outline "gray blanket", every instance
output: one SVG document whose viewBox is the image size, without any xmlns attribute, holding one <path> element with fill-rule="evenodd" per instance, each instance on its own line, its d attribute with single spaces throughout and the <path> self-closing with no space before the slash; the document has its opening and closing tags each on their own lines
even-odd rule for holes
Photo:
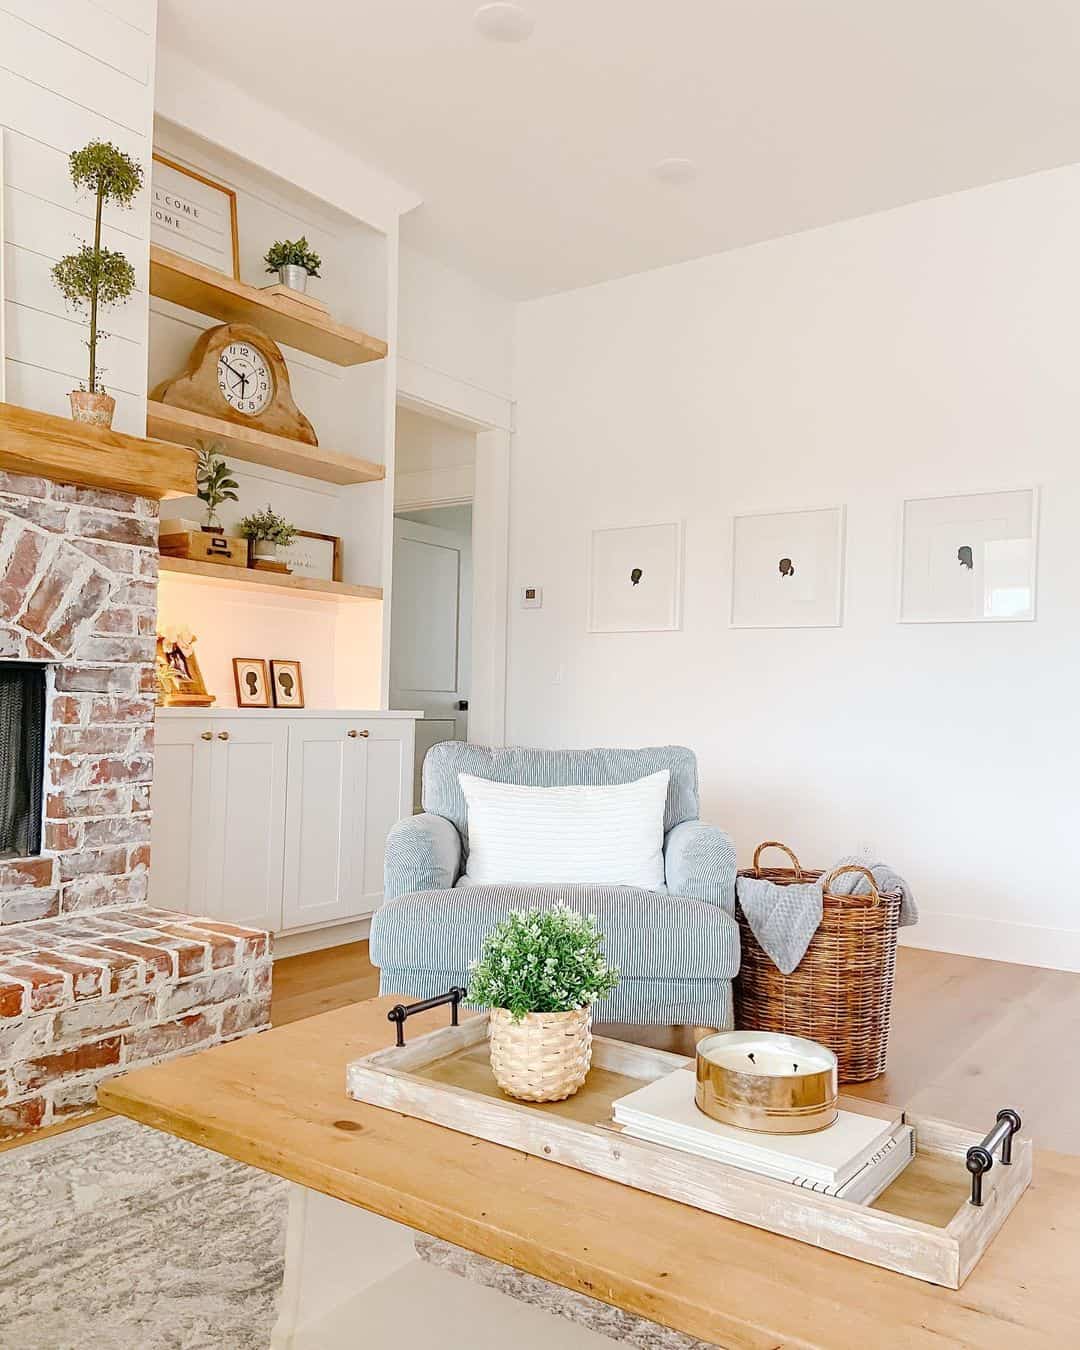
<svg viewBox="0 0 1080 1350">
<path fill-rule="evenodd" d="M 813 936 L 821 922 L 823 911 L 823 887 L 827 871 L 819 881 L 782 885 L 766 880 L 740 876 L 737 881 L 737 898 L 757 941 L 782 973 L 789 974 L 799 965 Z M 902 898 L 900 926 L 914 925 L 918 920 L 917 905 L 905 880 L 884 863 L 870 863 L 864 858 L 845 856 L 835 864 L 836 868 L 850 864 L 866 868 L 873 875 L 878 892 L 899 892 Z M 870 888 L 866 876 L 853 872 L 837 877 L 830 885 L 830 894 L 849 895 L 867 893 Z"/>
</svg>

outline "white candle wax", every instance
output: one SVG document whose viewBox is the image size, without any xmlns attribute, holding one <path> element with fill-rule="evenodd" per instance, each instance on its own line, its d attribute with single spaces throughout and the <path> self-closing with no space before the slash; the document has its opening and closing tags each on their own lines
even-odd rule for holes
<svg viewBox="0 0 1080 1350">
<path fill-rule="evenodd" d="M 818 1074 L 830 1070 L 835 1064 L 835 1057 L 827 1050 L 804 1040 L 777 1035 L 773 1037 L 765 1033 L 742 1036 L 734 1032 L 720 1044 L 710 1044 L 707 1053 L 708 1061 L 728 1070 L 753 1075 L 784 1077 Z"/>
</svg>

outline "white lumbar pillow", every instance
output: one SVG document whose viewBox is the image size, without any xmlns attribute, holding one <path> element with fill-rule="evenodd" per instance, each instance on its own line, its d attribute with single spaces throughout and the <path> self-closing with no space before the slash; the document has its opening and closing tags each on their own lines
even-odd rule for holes
<svg viewBox="0 0 1080 1350">
<path fill-rule="evenodd" d="M 466 774 L 457 775 L 466 801 L 469 841 L 467 884 L 520 883 L 574 883 L 589 882 L 657 889 L 664 886 L 663 831 L 669 773 L 666 769 L 628 783 L 605 786 L 534 787 L 496 782 Z"/>
</svg>

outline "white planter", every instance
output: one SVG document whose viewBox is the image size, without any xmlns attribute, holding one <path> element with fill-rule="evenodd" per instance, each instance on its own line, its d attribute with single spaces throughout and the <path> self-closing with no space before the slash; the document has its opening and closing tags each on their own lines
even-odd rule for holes
<svg viewBox="0 0 1080 1350">
<path fill-rule="evenodd" d="M 253 558 L 258 559 L 277 561 L 278 555 L 279 545 L 272 541 L 266 540 L 255 540 L 253 543 Z"/>
<path fill-rule="evenodd" d="M 494 1076 L 500 1088 L 510 1096 L 527 1101 L 558 1101 L 572 1096 L 584 1084 L 590 1068 L 592 1051 L 591 1007 L 561 1013 L 529 1013 L 517 1022 L 506 1009 L 492 1008 L 489 1015 L 491 1064 Z"/>
</svg>

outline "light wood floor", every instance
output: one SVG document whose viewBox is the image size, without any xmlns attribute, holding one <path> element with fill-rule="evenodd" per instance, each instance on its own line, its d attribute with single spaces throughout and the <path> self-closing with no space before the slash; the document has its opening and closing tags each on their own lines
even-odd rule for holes
<svg viewBox="0 0 1080 1350">
<path fill-rule="evenodd" d="M 1080 1152 L 1080 975 L 906 948 L 900 949 L 888 1073 L 873 1083 L 847 1091 L 988 1130 L 999 1108 L 1008 1104 L 1022 1113 L 1025 1131 L 1042 1146 L 1070 1153 Z M 280 960 L 275 964 L 272 1021 L 279 1026 L 375 996 L 378 992 L 378 973 L 369 960 L 366 942 Z M 648 1043 L 689 1053 L 686 1034 L 666 1029 L 638 1029 L 632 1034 Z M 57 1131 L 41 1131 L 0 1147 L 1 1151 Z M 102 1112 L 60 1128 L 71 1128 L 107 1114 Z"/>
</svg>

